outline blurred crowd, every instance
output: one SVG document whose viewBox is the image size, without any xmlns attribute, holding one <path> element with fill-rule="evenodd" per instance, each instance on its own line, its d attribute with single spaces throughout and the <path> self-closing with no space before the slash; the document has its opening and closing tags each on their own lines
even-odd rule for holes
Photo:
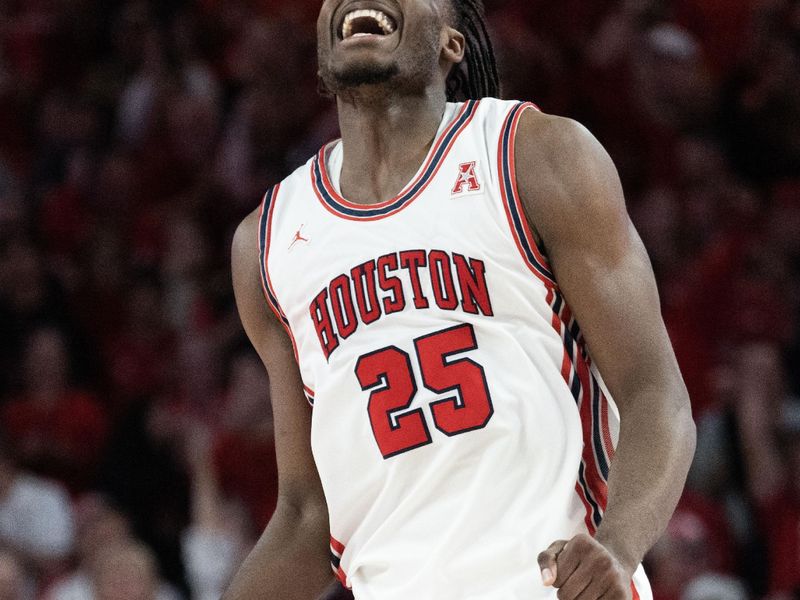
<svg viewBox="0 0 800 600">
<path fill-rule="evenodd" d="M 229 277 L 230 240 L 237 223 L 258 204 L 261 194 L 337 133 L 335 106 L 317 93 L 314 26 L 319 0 L 0 0 L 0 600 L 210 600 L 216 598 L 273 513 L 277 492 L 268 378 L 240 329 Z M 504 97 L 535 100 L 545 111 L 577 118 L 593 131 L 614 157 L 626 188 L 630 211 L 653 259 L 669 329 L 693 400 L 699 435 L 698 452 L 680 508 L 646 562 L 657 600 L 800 599 L 800 88 L 800 3 L 796 0 L 488 0 L 489 17 L 503 74 Z"/>
</svg>

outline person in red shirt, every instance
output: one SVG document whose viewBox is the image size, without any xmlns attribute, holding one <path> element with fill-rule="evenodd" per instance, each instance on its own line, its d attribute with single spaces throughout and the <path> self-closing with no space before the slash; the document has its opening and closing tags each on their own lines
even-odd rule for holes
<svg viewBox="0 0 800 600">
<path fill-rule="evenodd" d="M 256 357 L 248 352 L 235 355 L 230 363 L 230 381 L 224 402 L 224 414 L 222 426 L 216 433 L 213 442 L 213 458 L 218 478 L 224 494 L 241 499 L 259 532 L 267 525 L 276 507 L 278 491 L 277 484 L 277 467 L 275 453 L 271 407 L 268 396 L 269 382 Z"/>
<path fill-rule="evenodd" d="M 35 472 L 62 481 L 74 492 L 86 489 L 91 483 L 96 468 L 101 458 L 108 431 L 108 419 L 103 406 L 89 393 L 70 386 L 70 367 L 64 333 L 55 327 L 41 327 L 28 336 L 22 367 L 24 372 L 24 389 L 21 395 L 4 406 L 2 410 L 3 428 L 20 463 Z"/>
</svg>

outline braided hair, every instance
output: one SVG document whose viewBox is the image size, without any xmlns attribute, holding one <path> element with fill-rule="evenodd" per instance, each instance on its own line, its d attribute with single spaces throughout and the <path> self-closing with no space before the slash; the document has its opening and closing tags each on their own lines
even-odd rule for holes
<svg viewBox="0 0 800 600">
<path fill-rule="evenodd" d="M 459 65 L 455 65 L 447 80 L 447 101 L 458 101 L 488 97 L 500 97 L 500 83 L 496 59 L 485 19 L 485 11 L 482 0 L 451 0 L 455 20 L 454 27 L 464 35 L 466 40 L 466 51 L 464 61 Z"/>
</svg>

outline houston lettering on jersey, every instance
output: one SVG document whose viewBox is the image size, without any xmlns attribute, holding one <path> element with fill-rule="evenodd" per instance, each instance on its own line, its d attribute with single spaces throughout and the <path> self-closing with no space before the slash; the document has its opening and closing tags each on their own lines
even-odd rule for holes
<svg viewBox="0 0 800 600">
<path fill-rule="evenodd" d="M 416 310 L 429 308 L 432 302 L 442 310 L 455 310 L 460 307 L 466 313 L 494 316 L 485 274 L 485 263 L 481 260 L 439 250 L 424 250 L 418 249 L 392 253 L 364 262 L 332 280 L 312 301 L 309 312 L 324 355 L 327 359 L 339 346 L 341 340 L 349 338 L 361 324 L 368 326 L 384 316 L 403 311 L 410 303 Z M 422 285 L 422 277 L 429 278 L 434 298 L 426 297 Z"/>
</svg>

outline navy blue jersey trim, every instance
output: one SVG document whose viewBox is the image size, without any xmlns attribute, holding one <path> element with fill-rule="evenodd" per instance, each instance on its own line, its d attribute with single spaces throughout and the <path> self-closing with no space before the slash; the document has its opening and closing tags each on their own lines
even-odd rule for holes
<svg viewBox="0 0 800 600">
<path fill-rule="evenodd" d="M 435 150 L 429 161 L 425 170 L 412 187 L 404 192 L 391 204 L 378 208 L 371 208 L 367 205 L 363 208 L 353 208 L 338 202 L 325 185 L 322 168 L 322 163 L 325 159 L 325 149 L 313 159 L 313 177 L 317 191 L 322 199 L 335 211 L 348 217 L 368 219 L 383 216 L 398 211 L 417 197 L 420 192 L 428 185 L 432 176 L 436 171 L 442 158 L 446 155 L 451 144 L 462 128 L 472 117 L 479 101 L 471 100 L 458 118 L 448 126 L 446 133 L 437 141 Z"/>
<path fill-rule="evenodd" d="M 524 216 L 521 215 L 517 207 L 518 201 L 515 192 L 515 187 L 512 175 L 511 163 L 515 158 L 511 156 L 510 147 L 511 138 L 515 131 L 514 121 L 517 114 L 532 105 L 523 102 L 518 104 L 511 110 L 502 134 L 502 158 L 501 171 L 505 188 L 509 199 L 507 205 L 511 215 L 514 227 L 529 264 L 534 268 L 544 277 L 551 281 L 555 282 L 555 276 L 547 268 L 538 261 L 528 241 L 523 223 Z"/>
<path fill-rule="evenodd" d="M 262 285 L 266 298 L 274 311 L 288 329 L 289 323 L 271 287 L 267 272 L 267 260 L 266 251 L 269 233 L 268 231 L 269 217 L 271 213 L 272 204 L 275 198 L 278 187 L 277 185 L 268 191 L 265 196 L 259 222 L 259 257 Z"/>
</svg>

